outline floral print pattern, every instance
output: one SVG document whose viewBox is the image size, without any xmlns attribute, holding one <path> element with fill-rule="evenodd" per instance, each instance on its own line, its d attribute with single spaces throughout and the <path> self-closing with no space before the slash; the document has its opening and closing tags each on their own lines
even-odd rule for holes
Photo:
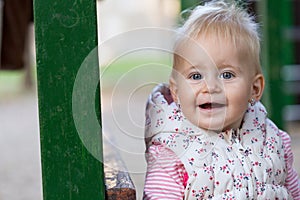
<svg viewBox="0 0 300 200">
<path fill-rule="evenodd" d="M 161 93 L 153 95 L 151 101 L 154 101 L 157 106 L 150 109 L 146 116 L 146 122 L 150 120 L 155 123 L 146 123 L 146 137 L 153 143 L 165 144 L 169 148 L 179 157 L 188 173 L 187 185 L 185 191 L 185 199 L 292 199 L 288 191 L 284 186 L 286 177 L 286 171 L 284 157 L 284 152 L 280 137 L 278 128 L 268 119 L 266 111 L 262 104 L 258 102 L 253 106 L 250 105 L 245 115 L 242 128 L 238 130 L 230 130 L 218 133 L 210 131 L 204 130 L 191 124 L 182 114 L 174 102 L 168 105 Z"/>
</svg>

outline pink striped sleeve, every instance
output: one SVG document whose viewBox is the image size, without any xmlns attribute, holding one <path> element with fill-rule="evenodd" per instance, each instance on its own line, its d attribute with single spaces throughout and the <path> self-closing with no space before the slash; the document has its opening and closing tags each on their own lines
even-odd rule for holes
<svg viewBox="0 0 300 200">
<path fill-rule="evenodd" d="M 161 200 L 165 199 L 172 200 L 172 199 L 176 200 L 183 199 L 184 195 L 184 186 L 185 170 L 182 163 L 172 151 L 160 145 L 153 145 L 148 149 L 147 160 L 148 164 L 146 177 L 144 189 L 144 198 L 142 199 L 149 200 L 153 200 L 157 199 Z"/>
<path fill-rule="evenodd" d="M 281 131 L 280 133 L 283 143 L 285 155 L 285 160 L 287 169 L 287 173 L 286 186 L 292 195 L 294 199 L 295 200 L 300 200 L 300 191 L 299 178 L 297 174 L 297 173 L 293 167 L 293 162 L 294 160 L 292 151 L 291 146 L 291 140 L 289 135 L 285 132 Z"/>
</svg>

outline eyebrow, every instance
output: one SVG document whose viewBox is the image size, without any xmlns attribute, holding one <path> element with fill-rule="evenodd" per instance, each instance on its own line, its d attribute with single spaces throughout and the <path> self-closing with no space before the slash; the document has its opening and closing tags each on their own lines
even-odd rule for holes
<svg viewBox="0 0 300 200">
<path fill-rule="evenodd" d="M 182 75 L 187 75 L 191 73 L 191 71 L 195 71 L 200 72 L 200 71 L 203 66 L 197 65 L 190 65 L 189 67 L 181 72 Z M 219 70 L 225 69 L 227 68 L 231 68 L 237 70 L 238 72 L 242 72 L 242 68 L 238 66 L 234 66 L 230 64 L 223 64 L 219 65 L 215 65 L 216 69 Z"/>
<path fill-rule="evenodd" d="M 194 71 L 199 71 L 198 67 L 193 65 L 191 65 L 191 66 L 184 70 L 183 71 L 182 73 L 184 74 L 188 74 L 191 72 L 189 71 L 196 70 Z"/>
<path fill-rule="evenodd" d="M 240 73 L 242 70 L 240 66 L 235 66 L 228 64 L 222 64 L 216 67 L 219 69 L 230 68 L 232 68 L 238 70 Z"/>
</svg>

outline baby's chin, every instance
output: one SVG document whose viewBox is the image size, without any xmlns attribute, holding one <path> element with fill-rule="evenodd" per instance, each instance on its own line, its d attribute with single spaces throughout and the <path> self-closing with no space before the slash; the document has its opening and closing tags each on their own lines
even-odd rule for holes
<svg viewBox="0 0 300 200">
<path fill-rule="evenodd" d="M 212 126 L 214 125 L 206 127 L 207 130 L 211 131 L 220 132 L 224 132 L 232 130 L 238 130 L 239 128 L 240 127 L 226 126 L 225 128 L 224 124 L 222 125 L 217 126 L 219 125 Z"/>
<path fill-rule="evenodd" d="M 183 116 L 194 125 L 201 129 L 202 129 L 215 132 L 225 132 L 231 130 L 236 130 L 240 128 L 241 124 L 241 120 L 237 121 L 233 123 L 229 123 L 226 119 L 225 115 L 223 114 L 215 116 L 216 117 L 208 118 L 201 117 L 199 116 L 195 117 L 196 114 L 194 113 L 187 113 L 183 112 Z"/>
<path fill-rule="evenodd" d="M 224 132 L 232 130 L 237 130 L 239 129 L 239 125 L 238 127 L 230 126 L 224 126 L 224 123 L 212 123 L 208 124 L 202 123 L 197 123 L 191 122 L 199 128 L 210 131 L 215 132 Z"/>
<path fill-rule="evenodd" d="M 225 130 L 225 132 L 227 128 L 225 129 L 224 124 L 225 123 L 206 123 L 200 122 L 202 123 L 197 122 L 193 121 L 195 122 L 192 121 L 193 124 L 199 128 L 210 131 L 217 132 L 221 132 Z"/>
</svg>

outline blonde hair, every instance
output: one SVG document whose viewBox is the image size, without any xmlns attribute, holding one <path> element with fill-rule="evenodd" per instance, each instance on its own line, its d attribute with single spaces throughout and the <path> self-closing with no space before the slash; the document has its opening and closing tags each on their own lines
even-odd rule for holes
<svg viewBox="0 0 300 200">
<path fill-rule="evenodd" d="M 260 56 L 260 40 L 258 32 L 258 24 L 254 21 L 254 17 L 250 15 L 247 11 L 242 8 L 235 3 L 227 3 L 221 0 L 222 1 L 212 1 L 196 7 L 191 11 L 191 14 L 182 27 L 178 29 L 178 37 L 176 42 L 175 47 L 182 42 L 184 42 L 183 37 L 196 38 L 200 35 L 205 35 L 215 34 L 218 38 L 225 39 L 229 39 L 228 41 L 232 42 L 235 47 L 238 48 L 239 52 L 243 53 L 243 58 L 255 68 L 256 73 L 261 73 Z M 174 62 L 178 55 L 174 54 Z"/>
</svg>

